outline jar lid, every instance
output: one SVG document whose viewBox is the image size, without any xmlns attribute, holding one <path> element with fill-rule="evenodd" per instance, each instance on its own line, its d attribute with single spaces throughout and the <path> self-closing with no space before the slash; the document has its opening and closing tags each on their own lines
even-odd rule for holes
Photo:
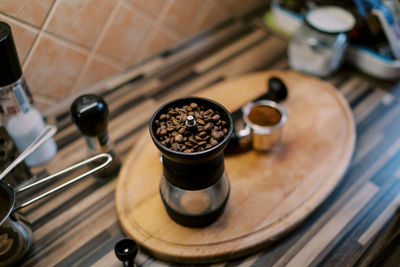
<svg viewBox="0 0 400 267">
<path fill-rule="evenodd" d="M 11 27 L 7 23 L 0 21 L 0 87 L 12 84 L 20 78 L 22 74 L 21 66 L 18 57 L 11 30 Z"/>
<path fill-rule="evenodd" d="M 350 12 L 343 8 L 335 6 L 324 6 L 315 8 L 307 12 L 305 16 L 305 22 L 313 28 L 321 32 L 332 34 L 337 34 L 347 32 L 353 29 L 356 21 L 354 15 Z"/>
</svg>

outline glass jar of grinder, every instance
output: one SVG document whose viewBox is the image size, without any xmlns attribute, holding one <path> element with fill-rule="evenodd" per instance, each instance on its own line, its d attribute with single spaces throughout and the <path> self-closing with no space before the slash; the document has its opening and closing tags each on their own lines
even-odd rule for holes
<svg viewBox="0 0 400 267">
<path fill-rule="evenodd" d="M 166 104 L 156 111 L 150 121 L 150 133 L 154 143 L 161 153 L 163 172 L 160 184 L 160 194 L 169 216 L 179 224 L 190 227 L 201 227 L 209 225 L 218 219 L 224 210 L 229 196 L 230 186 L 224 166 L 224 150 L 233 132 L 233 121 L 229 112 L 220 104 L 212 100 L 196 97 L 179 98 Z M 169 143 L 168 146 L 160 135 L 161 130 L 171 133 L 170 137 L 166 137 Z M 200 109 L 202 114 L 214 114 L 212 118 L 205 115 L 200 115 Z M 203 145 L 200 152 L 198 146 Z M 194 105 L 196 109 L 191 110 Z M 161 126 L 160 121 L 164 121 Z M 222 125 L 224 125 L 222 135 Z"/>
</svg>

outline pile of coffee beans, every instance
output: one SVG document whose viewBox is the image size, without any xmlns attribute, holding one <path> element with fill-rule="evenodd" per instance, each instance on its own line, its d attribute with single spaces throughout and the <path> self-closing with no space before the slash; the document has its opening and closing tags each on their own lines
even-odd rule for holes
<svg viewBox="0 0 400 267">
<path fill-rule="evenodd" d="M 194 102 L 180 107 L 169 108 L 168 112 L 159 116 L 155 121 L 156 131 L 156 136 L 162 145 L 173 150 L 187 153 L 198 152 L 212 148 L 220 143 L 228 133 L 228 125 L 227 121 L 223 120 L 218 112 L 212 109 L 207 109 Z"/>
</svg>

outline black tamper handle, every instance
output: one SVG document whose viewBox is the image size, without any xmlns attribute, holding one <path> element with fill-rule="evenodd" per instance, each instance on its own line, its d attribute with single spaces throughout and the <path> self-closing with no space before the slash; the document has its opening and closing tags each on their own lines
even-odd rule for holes
<svg viewBox="0 0 400 267">
<path fill-rule="evenodd" d="M 267 89 L 268 91 L 264 94 L 257 98 L 251 101 L 266 100 L 271 100 L 276 102 L 280 102 L 286 99 L 288 94 L 287 88 L 286 86 L 280 78 L 276 77 L 272 77 L 268 80 Z M 238 119 L 242 118 L 243 114 L 241 108 L 238 109 L 231 113 L 232 117 L 234 121 Z"/>
<path fill-rule="evenodd" d="M 268 81 L 267 85 L 268 91 L 264 94 L 257 98 L 251 101 L 266 100 L 271 100 L 276 102 L 280 102 L 286 99 L 288 94 L 287 87 L 281 79 L 277 77 L 271 77 Z M 237 150 L 239 146 L 239 138 L 235 130 L 232 135 L 229 143 L 227 147 L 228 152 Z M 242 118 L 243 114 L 242 109 L 240 108 L 231 113 L 232 118 L 234 122 L 237 120 Z"/>
<path fill-rule="evenodd" d="M 107 104 L 104 99 L 99 96 L 92 94 L 86 94 L 81 96 L 80 96 L 72 103 L 70 112 L 72 121 L 74 122 L 82 133 L 84 136 L 98 137 L 101 144 L 107 141 L 108 137 L 107 133 L 107 129 L 109 110 Z"/>
<path fill-rule="evenodd" d="M 131 267 L 135 266 L 134 261 L 135 258 L 138 252 L 138 247 L 136 242 L 132 239 L 128 238 L 124 238 L 117 242 L 115 246 L 114 247 L 114 251 L 117 258 L 121 261 L 122 261 L 125 267 Z"/>
</svg>

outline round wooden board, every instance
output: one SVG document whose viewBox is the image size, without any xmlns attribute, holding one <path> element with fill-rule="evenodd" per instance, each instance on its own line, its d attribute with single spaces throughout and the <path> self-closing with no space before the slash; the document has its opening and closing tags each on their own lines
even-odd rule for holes
<svg viewBox="0 0 400 267">
<path fill-rule="evenodd" d="M 266 80 L 271 76 L 278 76 L 287 84 L 290 96 L 283 104 L 288 108 L 289 115 L 287 123 L 284 127 L 282 145 L 273 153 L 260 153 L 252 151 L 232 156 L 225 156 L 225 166 L 231 185 L 231 194 L 225 212 L 217 221 L 208 227 L 197 229 L 184 227 L 177 224 L 168 217 L 159 194 L 159 183 L 162 172 L 158 151 L 152 142 L 147 128 L 127 158 L 119 175 L 116 191 L 116 207 L 120 222 L 127 235 L 135 239 L 141 247 L 156 257 L 164 260 L 183 263 L 205 263 L 216 262 L 241 256 L 256 251 L 269 242 L 274 241 L 293 229 L 325 200 L 341 180 L 352 158 L 356 136 L 353 116 L 347 102 L 341 94 L 328 83 L 291 71 L 269 71 L 249 74 L 219 83 L 204 90 L 195 95 L 213 99 L 232 111 L 265 92 Z"/>
</svg>

